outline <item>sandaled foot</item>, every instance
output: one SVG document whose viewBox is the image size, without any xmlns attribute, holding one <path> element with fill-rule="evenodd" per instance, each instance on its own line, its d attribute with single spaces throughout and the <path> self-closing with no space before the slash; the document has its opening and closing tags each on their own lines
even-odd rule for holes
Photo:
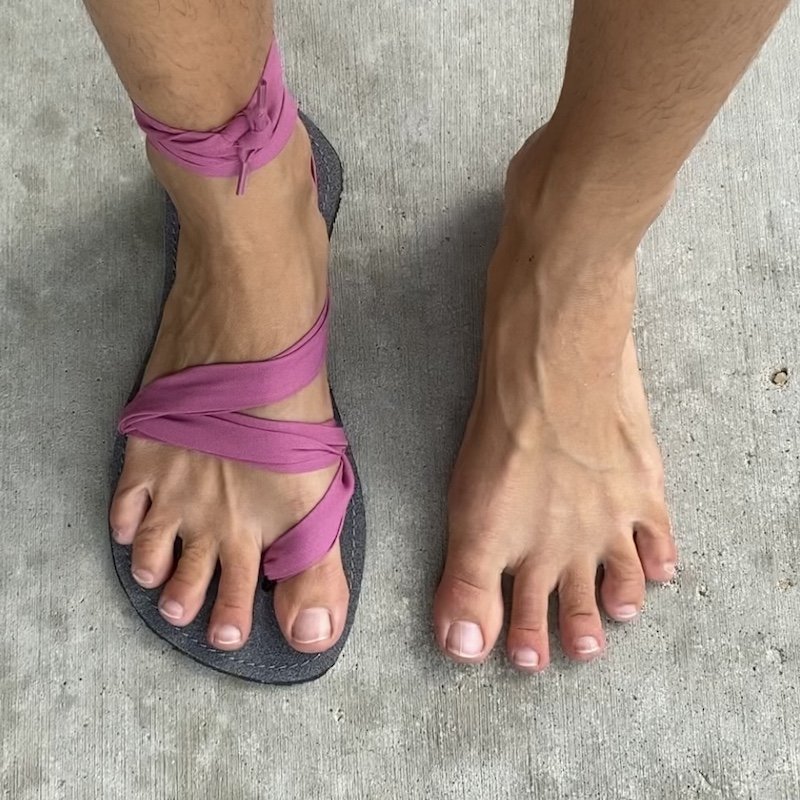
<svg viewBox="0 0 800 800">
<path fill-rule="evenodd" d="M 481 662 L 493 648 L 503 622 L 502 573 L 515 575 L 507 643 L 508 657 L 520 670 L 538 672 L 549 664 L 548 607 L 550 594 L 557 591 L 559 633 L 564 652 L 574 660 L 589 661 L 604 653 L 606 642 L 596 591 L 598 565 L 603 568 L 599 602 L 609 617 L 620 622 L 632 621 L 642 612 L 646 580 L 667 581 L 674 575 L 676 556 L 664 495 L 662 464 L 652 430 L 630 329 L 635 280 L 633 253 L 640 236 L 664 202 L 659 197 L 645 216 L 591 213 L 599 204 L 574 199 L 554 210 L 535 191 L 533 141 L 521 152 L 508 173 L 505 221 L 489 273 L 483 349 L 478 389 L 450 486 L 448 557 L 435 602 L 435 627 L 438 644 L 454 661 Z"/>
<path fill-rule="evenodd" d="M 299 121 L 289 143 L 275 159 L 249 176 L 244 196 L 234 194 L 235 179 L 207 178 L 185 171 L 150 149 L 151 165 L 177 206 L 181 221 L 176 280 L 165 306 L 157 340 L 143 383 L 193 365 L 264 360 L 284 350 L 303 336 L 317 320 L 327 294 L 328 239 L 310 172 L 311 151 L 306 131 Z M 219 650 L 239 650 L 251 633 L 253 600 L 260 576 L 261 552 L 314 508 L 332 481 L 336 466 L 304 474 L 282 474 L 143 439 L 130 438 L 109 519 L 117 542 L 131 544 L 134 579 L 145 588 L 162 586 L 158 610 L 172 625 L 185 626 L 196 617 L 217 564 L 221 567 L 219 587 L 208 630 L 208 641 Z M 348 589 L 337 544 L 320 562 L 275 587 L 275 611 L 284 636 L 295 650 L 311 653 L 328 649 L 342 636 L 348 604 Z M 325 370 L 295 396 L 271 406 L 249 409 L 247 413 L 263 418 L 318 422 L 332 418 L 332 408 Z M 180 558 L 173 558 L 176 539 L 180 539 Z"/>
</svg>

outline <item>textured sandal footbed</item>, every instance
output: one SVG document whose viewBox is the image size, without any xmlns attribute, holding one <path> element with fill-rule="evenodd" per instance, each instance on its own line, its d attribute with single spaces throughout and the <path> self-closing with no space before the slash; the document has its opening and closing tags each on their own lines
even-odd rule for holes
<svg viewBox="0 0 800 800">
<path fill-rule="evenodd" d="M 348 508 L 340 539 L 342 560 L 350 591 L 349 606 L 343 634 L 335 646 L 320 654 L 303 654 L 292 649 L 283 638 L 274 613 L 272 584 L 262 578 L 255 595 L 253 628 L 247 643 L 237 652 L 215 650 L 207 641 L 206 632 L 218 585 L 219 567 L 212 580 L 202 608 L 192 624 L 179 628 L 167 622 L 158 611 L 159 589 L 143 589 L 131 576 L 131 548 L 110 540 L 115 568 L 121 584 L 135 610 L 149 628 L 161 638 L 199 663 L 225 673 L 256 682 L 272 684 L 294 684 L 316 679 L 329 670 L 337 660 L 351 630 L 358 601 L 364 563 L 366 528 L 361 486 L 349 448 L 347 454 L 356 476 L 355 492 Z M 336 151 L 315 125 L 301 112 L 301 118 L 309 133 L 316 166 L 320 208 L 331 234 L 342 190 L 342 167 Z M 174 281 L 179 225 L 175 208 L 167 197 L 166 208 L 165 251 L 166 267 L 162 306 Z M 125 438 L 118 435 L 114 445 L 111 470 L 112 494 L 121 473 L 124 458 Z M 132 396 L 141 382 L 141 372 Z M 339 415 L 334 403 L 334 412 L 338 421 Z"/>
</svg>

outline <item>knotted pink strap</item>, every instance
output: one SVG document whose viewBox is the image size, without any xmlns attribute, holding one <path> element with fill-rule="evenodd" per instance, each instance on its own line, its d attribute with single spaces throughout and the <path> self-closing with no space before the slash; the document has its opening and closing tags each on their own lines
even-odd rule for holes
<svg viewBox="0 0 800 800">
<path fill-rule="evenodd" d="M 330 550 L 340 534 L 354 486 L 354 474 L 346 454 L 347 442 L 343 429 L 333 420 L 321 424 L 263 419 L 242 413 L 244 409 L 270 405 L 293 395 L 313 380 L 325 363 L 329 306 L 327 301 L 313 328 L 294 346 L 266 361 L 195 366 L 157 379 L 143 387 L 123 411 L 119 426 L 121 433 L 193 450 L 277 472 L 298 473 L 339 465 L 335 475 L 323 498 L 307 515 L 269 547 L 263 557 L 263 573 L 272 580 L 283 580 L 299 573 L 321 559 Z M 284 86 L 278 42 L 273 42 L 259 84 L 248 105 L 225 125 L 210 131 L 188 131 L 170 128 L 134 105 L 136 118 L 154 148 L 183 167 L 210 177 L 238 176 L 237 194 L 243 194 L 248 172 L 262 166 L 278 155 L 291 137 L 298 117 L 297 104 Z"/>
<path fill-rule="evenodd" d="M 243 194 L 248 173 L 266 164 L 280 153 L 292 135 L 298 115 L 296 102 L 284 85 L 281 59 L 277 40 L 273 40 L 258 86 L 247 106 L 224 125 L 209 131 L 190 131 L 175 129 L 158 121 L 134 104 L 135 119 L 145 132 L 152 147 L 174 162 L 188 169 L 210 177 L 229 177 L 238 175 L 237 194 Z"/>
<path fill-rule="evenodd" d="M 243 462 L 257 468 L 287 473 L 298 473 L 321 469 L 338 463 L 339 467 L 326 493 L 310 513 L 272 544 L 264 554 L 263 573 L 272 580 L 283 580 L 299 573 L 318 561 L 329 551 L 340 534 L 349 502 L 354 490 L 354 475 L 346 454 L 347 442 L 343 429 L 333 420 L 322 423 L 295 422 L 264 419 L 245 414 L 240 410 L 273 404 L 294 394 L 313 380 L 324 364 L 327 345 L 329 305 L 327 301 L 312 329 L 297 343 L 277 356 L 261 362 L 231 363 L 196 366 L 159 378 L 144 386 L 123 411 L 119 426 L 121 433 L 202 452 L 214 456 Z"/>
</svg>

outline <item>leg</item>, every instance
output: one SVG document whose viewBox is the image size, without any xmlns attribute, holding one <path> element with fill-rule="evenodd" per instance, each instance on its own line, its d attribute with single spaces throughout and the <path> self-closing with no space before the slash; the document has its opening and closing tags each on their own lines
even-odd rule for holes
<svg viewBox="0 0 800 800">
<path fill-rule="evenodd" d="M 450 487 L 448 559 L 435 601 L 435 625 L 438 644 L 454 659 L 473 663 L 486 657 L 496 641 L 503 618 L 500 580 L 503 570 L 515 575 L 508 643 L 509 658 L 520 669 L 539 671 L 549 663 L 547 609 L 550 592 L 558 591 L 560 639 L 568 656 L 587 661 L 603 652 L 605 641 L 594 589 L 598 565 L 605 567 L 600 596 L 607 615 L 620 622 L 635 618 L 642 608 L 645 580 L 667 581 L 673 576 L 676 556 L 664 496 L 661 459 L 652 433 L 630 328 L 635 290 L 634 254 L 639 241 L 670 196 L 676 173 L 768 35 L 788 0 L 640 0 L 576 0 L 563 90 L 550 123 L 530 138 L 512 161 L 507 176 L 505 215 L 499 243 L 490 265 L 478 390 Z"/>
<path fill-rule="evenodd" d="M 326 297 L 328 242 L 310 175 L 310 144 L 299 122 L 290 142 L 277 158 L 250 176 L 245 196 L 235 196 L 235 178 L 207 178 L 184 170 L 150 148 L 147 153 L 156 176 L 174 200 L 182 220 L 177 276 L 167 304 L 144 382 L 191 365 L 264 359 L 281 351 L 299 339 L 315 322 Z M 116 540 L 133 546 L 133 576 L 146 588 L 164 584 L 159 605 L 162 615 L 176 626 L 186 625 L 196 616 L 218 560 L 222 566 L 220 586 L 208 633 L 211 644 L 222 649 L 239 649 L 250 633 L 261 551 L 314 507 L 332 478 L 333 468 L 302 475 L 274 474 L 140 439 L 131 439 L 110 516 Z M 131 0 L 125 3 L 89 0 L 89 11 L 128 92 L 140 107 L 175 128 L 205 130 L 226 122 L 247 103 L 259 79 L 272 38 L 272 10 L 270 0 Z M 349 596 L 337 546 L 320 564 L 276 587 L 276 612 L 287 640 L 297 649 L 311 653 L 332 646 L 342 631 Z M 323 421 L 333 416 L 324 372 L 296 396 L 271 407 L 252 409 L 248 413 L 276 419 Z M 174 537 L 182 538 L 182 555 L 176 566 L 172 560 Z"/>
</svg>

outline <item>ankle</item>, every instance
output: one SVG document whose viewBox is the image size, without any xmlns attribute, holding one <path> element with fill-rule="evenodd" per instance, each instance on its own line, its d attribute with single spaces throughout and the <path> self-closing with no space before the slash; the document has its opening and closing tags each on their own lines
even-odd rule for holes
<svg viewBox="0 0 800 800">
<path fill-rule="evenodd" d="M 178 211 L 181 225 L 177 285 L 186 293 L 189 287 L 215 287 L 244 298 L 256 298 L 254 314 L 263 314 L 263 298 L 270 297 L 276 306 L 271 315 L 276 321 L 285 317 L 287 324 L 279 327 L 294 330 L 295 323 L 305 330 L 316 320 L 327 292 L 327 271 L 329 244 L 325 222 L 319 211 L 317 193 L 311 170 L 311 146 L 305 127 L 298 122 L 297 129 L 277 157 L 250 174 L 245 195 L 236 195 L 236 178 L 218 178 L 199 175 L 173 163 L 152 149 L 148 154 L 154 173 L 169 194 Z"/>
<path fill-rule="evenodd" d="M 666 205 L 674 189 L 674 180 L 651 182 L 628 181 L 620 174 L 613 176 L 607 163 L 598 168 L 586 154 L 573 152 L 563 143 L 559 132 L 551 122 L 536 131 L 524 144 L 510 162 L 505 189 L 507 222 L 520 226 L 537 246 L 571 255 L 575 262 L 630 262 L 647 230 Z"/>
<path fill-rule="evenodd" d="M 307 297 L 317 314 L 327 288 L 327 265 L 329 246 L 325 223 L 318 209 L 317 189 L 312 178 L 310 141 L 304 126 L 299 121 L 295 132 L 277 157 L 250 175 L 245 195 L 236 195 L 236 178 L 218 178 L 199 175 L 173 163 L 156 151 L 149 149 L 148 156 L 155 175 L 170 196 L 178 211 L 181 226 L 182 270 L 243 282 L 257 291 L 277 292 L 280 297 L 294 286 L 299 296 Z"/>
<path fill-rule="evenodd" d="M 215 234 L 233 231 L 243 235 L 251 223 L 258 230 L 263 229 L 265 214 L 272 220 L 278 214 L 288 214 L 294 217 L 317 211 L 316 188 L 313 183 L 311 167 L 312 157 L 309 137 L 302 123 L 298 121 L 294 132 L 284 148 L 275 158 L 249 176 L 246 193 L 236 195 L 237 178 L 208 177 L 179 166 L 148 145 L 147 156 L 155 176 L 170 196 L 179 213 L 182 229 L 197 228 L 199 233 Z"/>
<path fill-rule="evenodd" d="M 506 189 L 505 216 L 500 238 L 489 268 L 485 317 L 484 351 L 506 375 L 500 383 L 526 381 L 533 385 L 549 379 L 555 386 L 572 384 L 578 375 L 582 384 L 613 386 L 631 326 L 636 289 L 635 251 L 644 232 L 666 200 L 664 196 L 654 197 L 650 203 L 630 207 L 616 202 L 611 210 L 589 183 L 567 192 L 560 175 L 548 159 L 549 144 L 541 132 L 530 139 L 510 164 Z"/>
</svg>

